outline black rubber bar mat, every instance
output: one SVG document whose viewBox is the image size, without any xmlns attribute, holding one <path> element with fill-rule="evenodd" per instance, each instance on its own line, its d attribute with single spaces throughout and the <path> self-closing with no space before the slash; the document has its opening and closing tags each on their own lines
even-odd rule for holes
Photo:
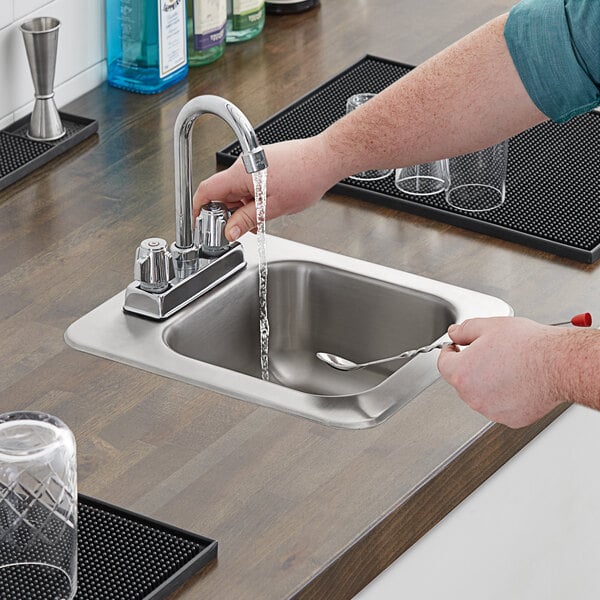
<svg viewBox="0 0 600 600">
<path fill-rule="evenodd" d="M 65 113 L 60 112 L 61 119 L 66 131 L 65 135 L 57 141 L 40 141 L 29 139 L 27 133 L 30 117 L 29 115 L 15 122 L 0 132 L 0 191 L 71 148 L 96 132 L 98 128 L 97 121 Z"/>
<path fill-rule="evenodd" d="M 468 213 L 447 205 L 443 194 L 421 197 L 406 195 L 395 187 L 393 174 L 382 180 L 366 182 L 347 179 L 333 187 L 331 191 L 345 194 L 528 246 L 583 262 L 592 263 L 600 257 L 600 114 L 591 111 L 564 124 L 543 123 L 510 139 L 505 204 L 498 208 L 484 213 Z M 411 70 L 412 66 L 368 55 L 258 126 L 256 132 L 262 144 L 315 135 L 344 115 L 347 98 L 356 93 L 368 92 L 378 93 Z M 242 150 L 237 142 L 217 152 L 217 162 L 226 165 L 232 164 Z"/>
<path fill-rule="evenodd" d="M 75 600 L 153 600 L 166 599 L 181 584 L 217 556 L 217 542 L 80 494 L 78 498 L 78 587 Z M 4 569 L 0 569 L 0 598 L 8 600 L 29 600 L 47 598 L 48 571 L 37 572 L 34 565 L 29 571 L 29 581 L 25 582 L 21 571 L 3 574 Z"/>
</svg>

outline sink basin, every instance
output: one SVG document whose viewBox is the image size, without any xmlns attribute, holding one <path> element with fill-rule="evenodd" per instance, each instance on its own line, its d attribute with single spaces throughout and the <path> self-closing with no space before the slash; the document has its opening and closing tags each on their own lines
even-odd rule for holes
<svg viewBox="0 0 600 600">
<path fill-rule="evenodd" d="M 246 252 L 247 268 L 162 323 L 122 312 L 124 293 L 120 293 L 72 324 L 64 335 L 67 342 L 74 348 L 245 400 L 337 427 L 360 428 L 375 426 L 396 412 L 439 377 L 436 365 L 438 353 L 422 354 L 408 360 L 396 361 L 353 372 L 338 372 L 315 358 L 318 351 L 331 352 L 359 362 L 392 355 L 444 339 L 448 325 L 475 316 L 512 315 L 510 306 L 498 298 L 267 235 L 270 339 L 269 343 L 270 381 L 262 381 L 260 373 L 257 238 L 249 234 L 240 239 Z"/>
<path fill-rule="evenodd" d="M 269 268 L 269 294 L 270 350 L 269 354 L 270 380 L 289 388 L 315 395 L 339 396 L 363 393 L 383 382 L 402 366 L 401 362 L 389 363 L 344 374 L 315 359 L 315 351 L 326 350 L 362 361 L 370 358 L 397 354 L 398 348 L 416 347 L 424 340 L 434 340 L 443 335 L 456 316 L 450 303 L 435 296 L 319 263 L 298 260 L 273 262 Z M 225 285 L 207 302 L 175 320 L 165 328 L 164 341 L 173 350 L 190 358 L 260 378 L 257 279 L 257 270 L 251 267 L 241 276 Z M 230 303 L 235 310 L 223 310 Z"/>
</svg>

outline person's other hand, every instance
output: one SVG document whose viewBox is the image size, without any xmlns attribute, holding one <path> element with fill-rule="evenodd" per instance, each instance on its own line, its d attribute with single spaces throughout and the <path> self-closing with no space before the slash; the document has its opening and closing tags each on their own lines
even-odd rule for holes
<svg viewBox="0 0 600 600">
<path fill-rule="evenodd" d="M 563 353 L 559 350 L 570 330 L 544 325 L 522 318 L 503 317 L 499 318 L 472 319 L 450 327 L 448 333 L 454 343 L 464 347 L 449 346 L 442 350 L 438 360 L 438 369 L 446 381 L 455 388 L 461 398 L 472 408 L 493 421 L 516 428 L 532 424 L 566 399 L 561 397 L 560 372 L 567 365 L 559 364 Z"/>
<path fill-rule="evenodd" d="M 330 169 L 330 164 L 321 151 L 322 143 L 318 137 L 302 140 L 295 140 L 264 146 L 268 165 L 267 174 L 267 205 L 266 218 L 270 220 L 283 215 L 299 212 L 316 203 L 337 180 Z M 226 226 L 225 235 L 229 241 L 233 241 L 246 232 L 256 230 L 256 212 L 252 176 L 248 174 L 239 158 L 231 167 L 214 175 L 200 183 L 193 200 L 194 218 L 198 215 L 202 206 L 211 201 L 218 201 L 224 203 L 230 211 L 234 211 Z"/>
</svg>

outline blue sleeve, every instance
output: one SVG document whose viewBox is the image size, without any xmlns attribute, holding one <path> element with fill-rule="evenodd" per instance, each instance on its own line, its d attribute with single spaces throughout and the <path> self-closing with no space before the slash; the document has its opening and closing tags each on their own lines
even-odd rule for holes
<svg viewBox="0 0 600 600">
<path fill-rule="evenodd" d="M 538 108 L 554 122 L 564 122 L 577 115 L 587 112 L 600 104 L 600 0 L 521 0 L 510 12 L 504 31 L 504 36 L 514 64 L 529 95 Z"/>
</svg>

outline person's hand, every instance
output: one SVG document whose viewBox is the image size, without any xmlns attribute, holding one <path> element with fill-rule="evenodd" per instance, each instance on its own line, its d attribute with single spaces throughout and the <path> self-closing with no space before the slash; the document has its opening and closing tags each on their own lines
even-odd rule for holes
<svg viewBox="0 0 600 600">
<path fill-rule="evenodd" d="M 449 346 L 441 351 L 438 361 L 438 368 L 441 374 L 456 390 L 461 398 L 472 408 L 493 421 L 513 427 L 523 427 L 536 421 L 567 398 L 561 397 L 561 369 L 567 366 L 561 362 L 568 342 L 569 330 L 540 324 L 524 318 L 498 318 L 472 319 L 450 327 L 448 333 L 454 343 L 464 347 Z"/>
<path fill-rule="evenodd" d="M 331 161 L 325 160 L 325 152 L 319 137 L 295 140 L 264 146 L 265 154 L 268 162 L 267 177 L 267 205 L 266 218 L 270 220 L 283 215 L 299 212 L 316 203 L 330 187 L 338 181 L 331 167 Z M 239 158 L 231 167 L 214 175 L 200 183 L 193 200 L 194 218 L 198 215 L 202 206 L 211 201 L 223 202 L 233 213 L 226 226 L 225 235 L 229 241 L 233 241 L 246 232 L 256 230 L 256 212 L 252 176 L 248 174 Z"/>
</svg>

